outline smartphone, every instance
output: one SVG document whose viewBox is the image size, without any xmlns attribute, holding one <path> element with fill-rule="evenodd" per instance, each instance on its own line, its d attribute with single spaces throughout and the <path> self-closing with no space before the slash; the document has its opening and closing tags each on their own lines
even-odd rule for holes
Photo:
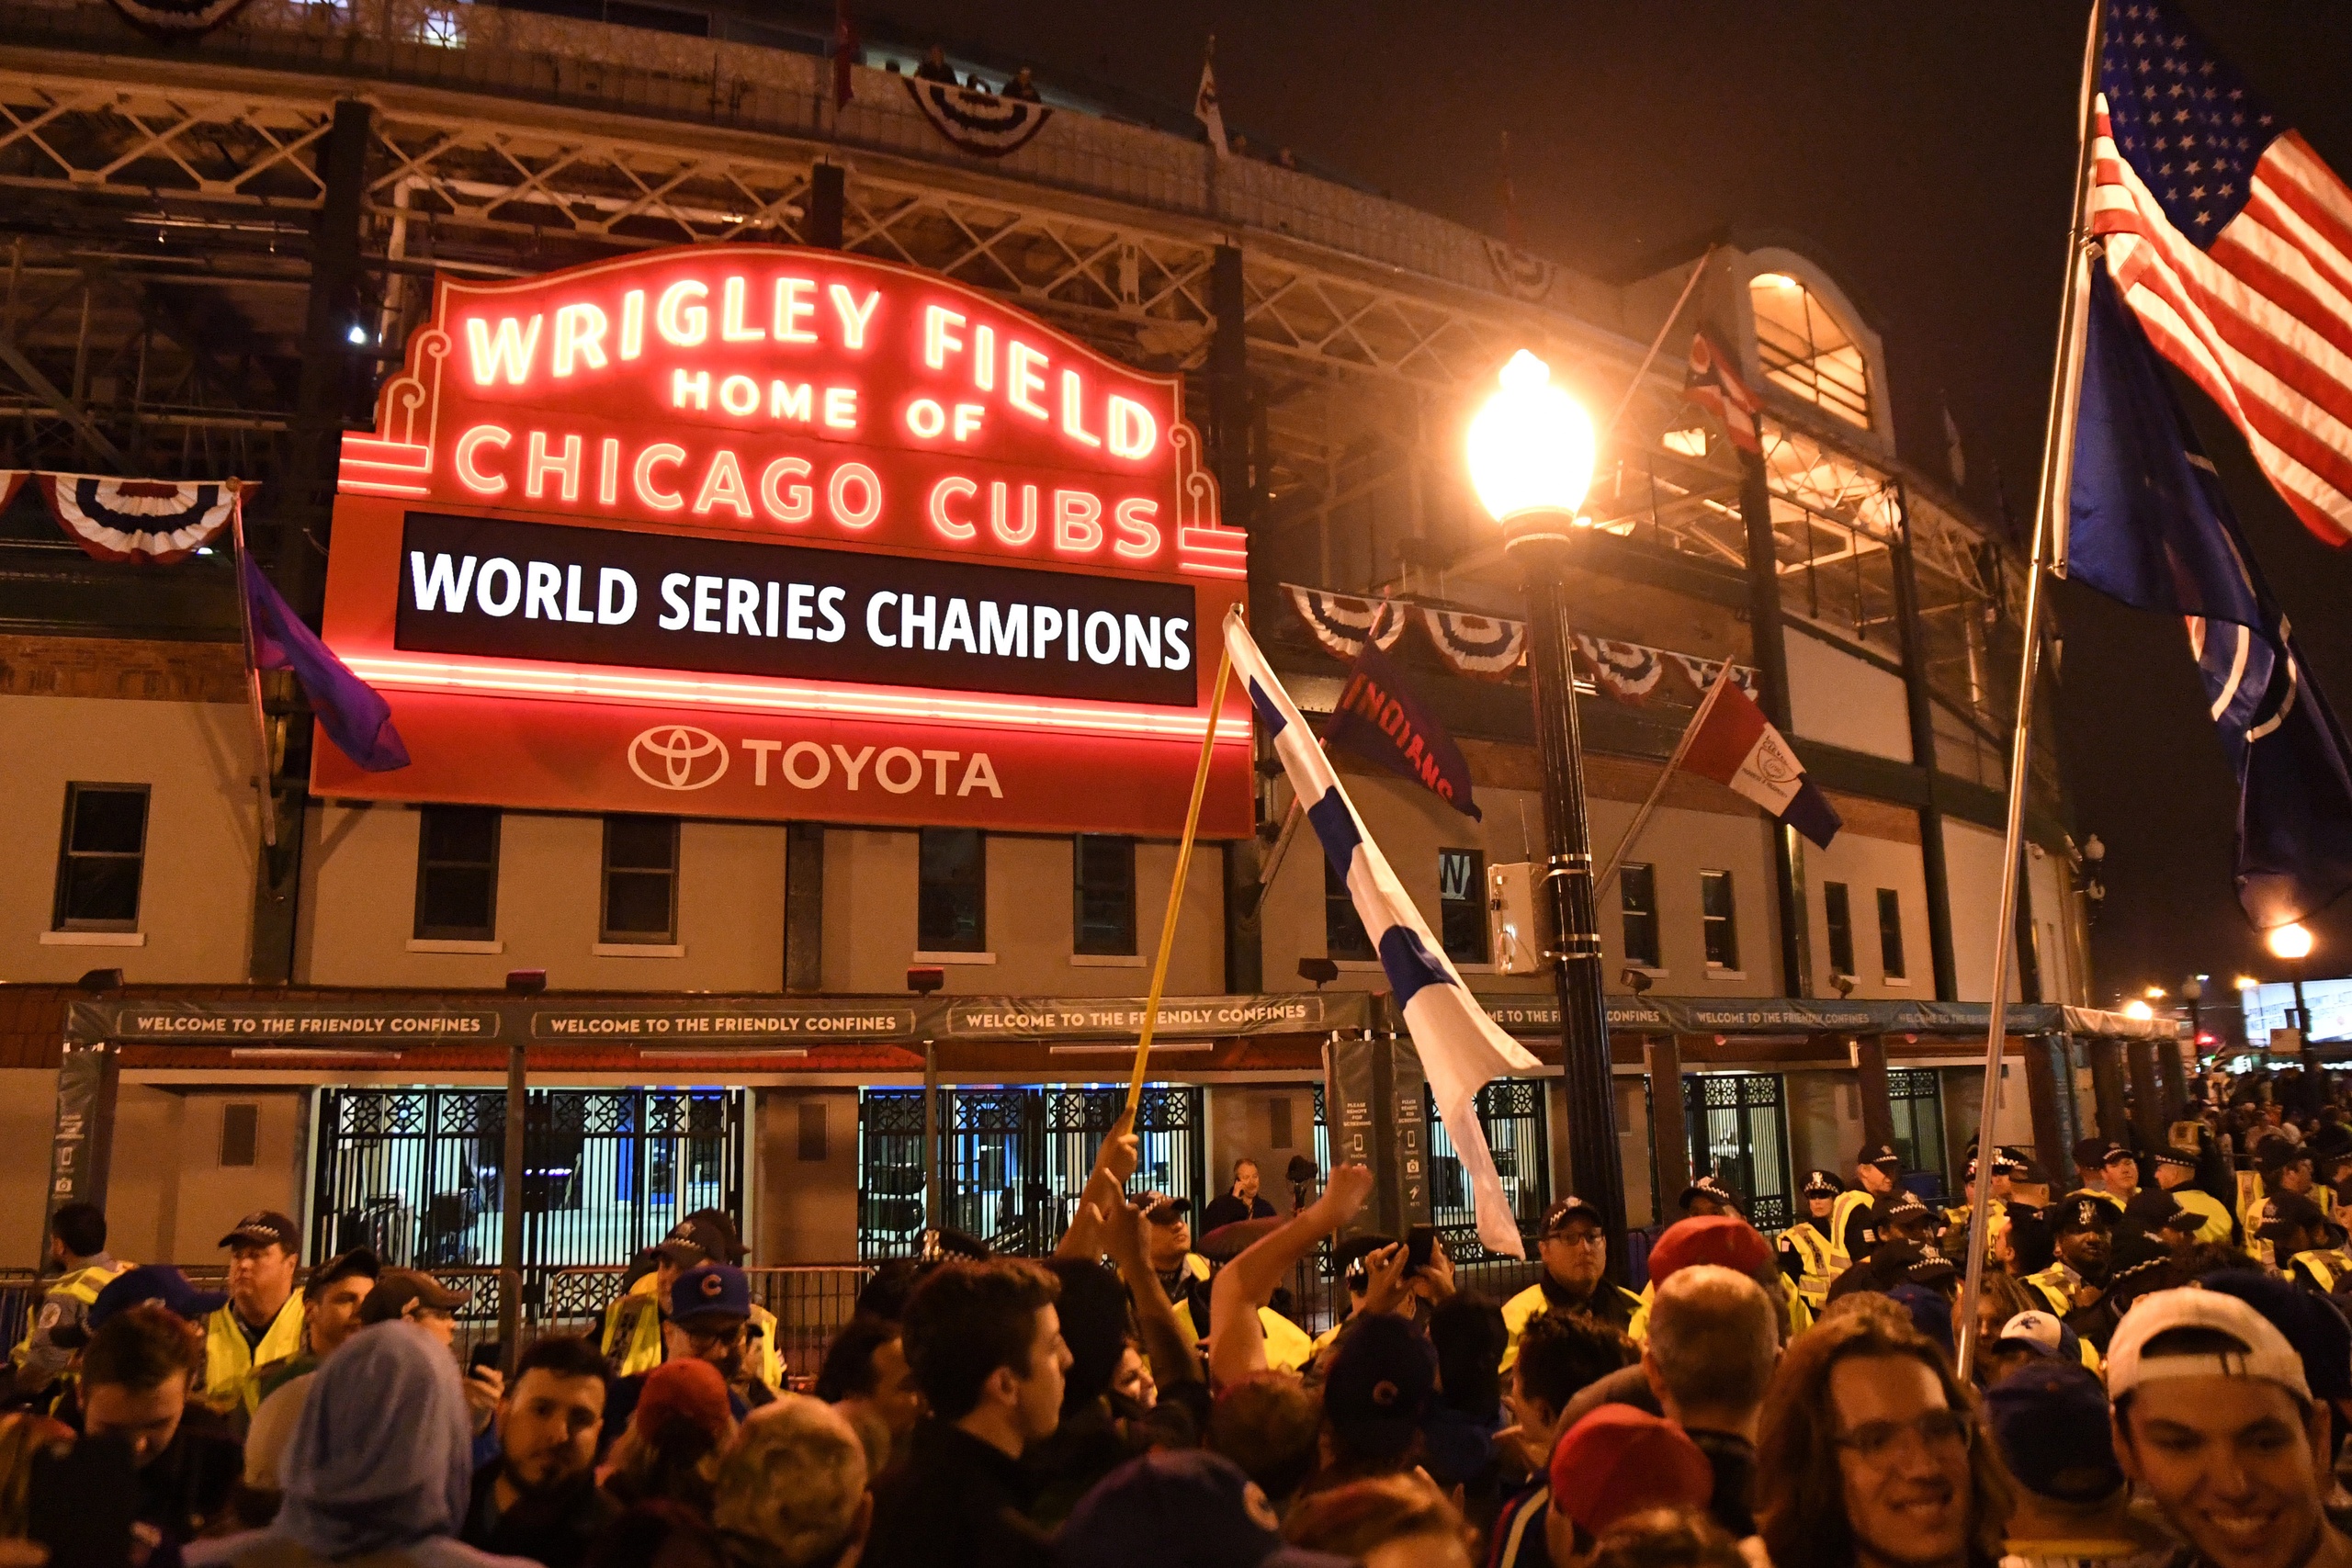
<svg viewBox="0 0 2352 1568">
<path fill-rule="evenodd" d="M 1407 1240 L 1408 1257 L 1407 1276 L 1420 1273 L 1429 1266 L 1438 1234 L 1435 1226 L 1423 1224 L 1412 1227 L 1408 1232 Z"/>
<path fill-rule="evenodd" d="M 475 1371 L 485 1368 L 495 1370 L 503 1366 L 503 1343 L 498 1339 L 475 1344 L 469 1354 L 468 1370 L 469 1375 Z"/>
<path fill-rule="evenodd" d="M 65 1453 L 39 1452 L 32 1458 L 27 1536 L 48 1548 L 50 1562 L 62 1565 L 111 1565 L 130 1562 L 138 1488 L 130 1446 L 121 1438 L 85 1437 Z"/>
</svg>

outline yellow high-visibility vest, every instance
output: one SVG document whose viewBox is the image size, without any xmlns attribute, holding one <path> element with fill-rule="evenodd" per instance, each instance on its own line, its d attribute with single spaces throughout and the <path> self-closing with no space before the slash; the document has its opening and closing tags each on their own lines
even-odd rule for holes
<svg viewBox="0 0 2352 1568">
<path fill-rule="evenodd" d="M 1507 1330 L 1507 1346 L 1499 1365 L 1502 1371 L 1508 1372 L 1516 1361 L 1521 1337 L 1528 1324 L 1553 1307 L 1541 1281 L 1528 1287 L 1504 1303 L 1503 1311 Z M 1645 1329 L 1645 1300 L 1642 1296 L 1603 1280 L 1599 1289 L 1616 1292 L 1627 1306 L 1630 1317 L 1643 1321 Z M 1629 1325 L 1629 1337 L 1634 1337 Z"/>
<path fill-rule="evenodd" d="M 654 1369 L 667 1359 L 656 1275 L 649 1273 L 607 1309 L 601 1348 L 614 1364 L 616 1377 L 630 1377 Z M 747 1326 L 744 1363 L 747 1372 L 773 1390 L 783 1393 L 784 1363 L 778 1341 L 779 1323 L 771 1311 L 754 1303 Z"/>
<path fill-rule="evenodd" d="M 1875 1201 L 1875 1195 L 1857 1187 L 1840 1193 L 1834 1201 L 1829 1222 L 1830 1275 L 1833 1279 L 1855 1262 L 1846 1247 L 1844 1239 L 1850 1219 L 1858 1209 L 1870 1207 Z"/>
<path fill-rule="evenodd" d="M 109 1266 L 92 1264 L 62 1276 L 43 1295 L 44 1304 L 56 1297 L 77 1303 L 86 1312 L 106 1286 L 136 1265 L 118 1259 Z M 13 1364 L 21 1369 L 28 1359 L 35 1337 L 52 1325 L 55 1318 L 45 1312 L 37 1312 L 28 1318 L 26 1330 L 11 1355 Z"/>
<path fill-rule="evenodd" d="M 1804 1275 L 1796 1283 L 1797 1292 L 1815 1313 L 1826 1304 L 1828 1289 L 1838 1271 L 1833 1267 L 1834 1245 L 1823 1235 L 1813 1221 L 1804 1221 L 1781 1233 L 1780 1241 L 1799 1256 Z"/>
<path fill-rule="evenodd" d="M 304 1295 L 299 1286 L 291 1293 L 256 1346 L 249 1346 L 232 1303 L 221 1306 L 206 1320 L 206 1376 L 203 1399 L 222 1415 L 242 1410 L 248 1417 L 260 1404 L 260 1393 L 256 1369 L 261 1365 L 294 1356 L 300 1350 L 304 1321 Z"/>
</svg>

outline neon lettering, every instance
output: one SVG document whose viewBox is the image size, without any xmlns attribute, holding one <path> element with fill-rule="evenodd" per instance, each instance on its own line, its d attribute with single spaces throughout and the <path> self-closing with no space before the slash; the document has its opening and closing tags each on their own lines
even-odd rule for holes
<svg viewBox="0 0 2352 1568">
<path fill-rule="evenodd" d="M 724 412 L 741 418 L 756 412 L 760 403 L 760 389 L 751 378 L 740 374 L 726 377 L 719 384 L 718 392 L 719 402 Z"/>
<path fill-rule="evenodd" d="M 669 442 L 648 445 L 639 455 L 631 469 L 634 492 L 640 502 L 658 511 L 672 512 L 682 510 L 685 504 L 683 497 L 673 491 L 666 491 L 656 487 L 654 471 L 657 465 L 665 464 L 674 466 L 683 462 L 686 455 L 684 448 Z"/>
<path fill-rule="evenodd" d="M 620 443 L 617 437 L 605 437 L 601 443 L 598 485 L 598 502 L 607 507 L 616 504 L 619 472 L 619 456 Z"/>
<path fill-rule="evenodd" d="M 934 439 L 944 433 L 946 423 L 946 412 L 936 400 L 927 398 L 918 398 L 909 404 L 906 412 L 906 423 L 910 432 L 920 439 Z"/>
<path fill-rule="evenodd" d="M 865 346 L 867 331 L 880 299 L 880 290 L 869 290 L 861 305 L 843 284 L 834 283 L 828 289 L 829 297 L 835 309 L 841 330 L 842 347 L 852 351 L 862 351 Z"/>
<path fill-rule="evenodd" d="M 813 510 L 813 493 L 810 486 L 800 482 L 780 489 L 780 481 L 785 479 L 806 479 L 813 470 L 807 460 L 787 456 L 775 459 L 763 469 L 759 481 L 760 502 L 768 514 L 779 523 L 795 524 L 808 521 Z"/>
<path fill-rule="evenodd" d="M 1041 421 L 1049 418 L 1047 410 L 1034 399 L 1046 389 L 1043 371 L 1048 363 L 1046 355 L 1016 339 L 1009 344 L 1006 398 L 1015 409 Z"/>
<path fill-rule="evenodd" d="M 609 323 L 603 310 L 593 303 L 573 303 L 560 308 L 555 314 L 551 362 L 553 374 L 560 378 L 571 375 L 575 358 L 598 370 L 605 367 L 607 361 L 602 344 Z"/>
<path fill-rule="evenodd" d="M 623 296 L 619 349 L 619 356 L 624 361 L 631 361 L 642 356 L 645 314 L 645 291 L 639 288 L 628 290 Z"/>
<path fill-rule="evenodd" d="M 1098 447 L 1102 446 L 1102 438 L 1087 431 L 1082 423 L 1082 384 L 1080 375 L 1075 370 L 1064 369 L 1061 378 L 1062 426 L 1065 434 L 1085 446 Z"/>
<path fill-rule="evenodd" d="M 978 433 L 981 427 L 985 410 L 981 404 L 960 402 L 955 405 L 953 412 L 953 438 L 958 442 L 964 442 Z"/>
<path fill-rule="evenodd" d="M 963 350 L 964 343 L 950 331 L 950 327 L 959 327 L 967 323 L 965 315 L 938 305 L 926 307 L 923 321 L 923 361 L 927 367 L 936 370 L 944 368 L 947 352 Z"/>
<path fill-rule="evenodd" d="M 1109 449 L 1112 455 L 1125 459 L 1138 460 L 1148 457 L 1156 447 L 1158 435 L 1156 421 L 1150 411 L 1142 404 L 1121 395 L 1114 394 L 1109 399 L 1107 434 Z"/>
<path fill-rule="evenodd" d="M 810 383 L 793 385 L 781 380 L 771 381 L 769 411 L 771 419 L 789 419 L 806 423 L 812 417 L 813 400 L 813 389 Z"/>
<path fill-rule="evenodd" d="M 700 346 L 708 337 L 709 311 L 700 301 L 707 299 L 707 287 L 698 280 L 685 279 L 674 283 L 662 291 L 655 309 L 655 328 L 663 340 L 673 346 L 685 348 Z"/>
<path fill-rule="evenodd" d="M 995 383 L 995 333 L 992 326 L 981 325 L 975 329 L 972 364 L 974 387 L 982 391 L 993 390 Z"/>
<path fill-rule="evenodd" d="M 1114 521 L 1120 533 L 1113 547 L 1115 555 L 1126 559 L 1146 560 L 1158 556 L 1161 547 L 1161 533 L 1156 525 L 1157 501 L 1141 498 L 1128 498 L 1118 502 L 1114 511 Z"/>
<path fill-rule="evenodd" d="M 828 488 L 829 505 L 834 521 L 845 527 L 863 528 L 870 525 L 879 517 L 882 506 L 882 488 L 874 470 L 863 463 L 850 462 L 840 465 L 831 474 Z M 849 499 L 853 488 L 863 492 L 858 504 L 853 507 Z"/>
<path fill-rule="evenodd" d="M 467 322 L 467 335 L 472 376 L 476 385 L 489 387 L 502 376 L 510 386 L 522 387 L 530 377 L 544 318 L 534 314 L 526 324 L 510 316 L 499 319 L 494 336 L 481 317 L 469 318 Z"/>
<path fill-rule="evenodd" d="M 740 520 L 748 523 L 753 519 L 752 502 L 736 455 L 729 449 L 720 448 L 714 454 L 691 508 L 695 515 L 708 515 L 717 506 L 724 505 L 733 510 Z"/>
<path fill-rule="evenodd" d="M 549 457 L 545 431 L 530 431 L 526 444 L 526 495 L 533 500 L 542 498 L 547 477 L 552 472 L 560 480 L 560 498 L 566 502 L 577 501 L 582 445 L 582 436 L 574 433 L 565 435 L 559 456 Z"/>
<path fill-rule="evenodd" d="M 511 433 L 499 425 L 484 423 L 469 429 L 458 437 L 453 452 L 453 468 L 461 484 L 477 495 L 492 497 L 505 493 L 509 484 L 503 476 L 481 472 L 476 462 L 476 456 L 484 446 L 503 450 L 511 441 Z"/>
<path fill-rule="evenodd" d="M 1104 536 L 1100 520 L 1102 510 L 1100 500 L 1090 491 L 1057 490 L 1053 497 L 1056 549 L 1067 553 L 1090 553 L 1101 547 Z"/>
<path fill-rule="evenodd" d="M 990 529 L 999 542 L 1010 547 L 1024 546 L 1035 538 L 1038 531 L 1037 488 L 1034 485 L 1022 485 L 1022 521 L 1018 528 L 1012 526 L 1008 515 L 1008 484 L 999 479 L 990 484 Z"/>
<path fill-rule="evenodd" d="M 708 411 L 710 392 L 710 375 L 707 369 L 691 373 L 684 368 L 673 369 L 673 407 L 683 410 L 690 406 L 698 411 Z"/>
<path fill-rule="evenodd" d="M 747 287 L 744 278 L 740 276 L 730 276 L 725 279 L 722 288 L 720 338 L 724 343 L 750 343 L 765 341 L 766 332 L 756 326 L 746 326 L 745 320 Z"/>
<path fill-rule="evenodd" d="M 804 297 L 815 288 L 812 280 L 799 277 L 777 277 L 774 290 L 774 336 L 778 343 L 812 344 L 817 341 L 815 334 L 799 324 L 813 314 L 816 308 L 814 301 Z"/>
<path fill-rule="evenodd" d="M 956 520 L 948 512 L 947 503 L 950 499 L 967 499 L 977 493 L 978 486 L 972 479 L 948 475 L 933 486 L 928 504 L 928 514 L 933 526 L 945 537 L 959 542 L 969 541 L 978 536 L 977 525 Z"/>
<path fill-rule="evenodd" d="M 857 426 L 857 389 L 854 387 L 830 387 L 825 389 L 823 400 L 823 423 L 830 428 L 853 432 Z"/>
</svg>

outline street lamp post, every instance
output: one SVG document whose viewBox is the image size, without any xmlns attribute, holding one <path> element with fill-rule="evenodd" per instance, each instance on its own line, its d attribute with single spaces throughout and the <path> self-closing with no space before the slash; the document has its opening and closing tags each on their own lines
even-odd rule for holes
<svg viewBox="0 0 2352 1568">
<path fill-rule="evenodd" d="M 2291 979 L 2295 1002 L 2295 1027 L 2308 1039 L 2311 1022 L 2303 988 L 2306 962 L 2314 945 L 2313 936 L 2308 928 L 2298 922 L 2291 922 L 2273 929 L 2267 933 L 2267 942 L 2272 954 L 2292 965 Z"/>
<path fill-rule="evenodd" d="M 1560 1011 L 1565 1089 L 1570 1125 L 1570 1175 L 1575 1192 L 1600 1210 L 1607 1226 L 1611 1259 L 1622 1279 L 1627 1258 L 1625 1196 L 1618 1146 L 1592 859 L 1571 660 L 1566 578 L 1579 534 L 1577 513 L 1590 481 L 1596 441 L 1589 416 L 1551 379 L 1544 363 L 1522 350 L 1501 370 L 1499 389 L 1472 421 L 1467 441 L 1471 479 L 1481 502 L 1504 530 L 1507 553 L 1519 567 L 1528 607 L 1526 650 L 1542 784 L 1546 886 L 1553 914 L 1554 944 L 1549 951 Z"/>
</svg>

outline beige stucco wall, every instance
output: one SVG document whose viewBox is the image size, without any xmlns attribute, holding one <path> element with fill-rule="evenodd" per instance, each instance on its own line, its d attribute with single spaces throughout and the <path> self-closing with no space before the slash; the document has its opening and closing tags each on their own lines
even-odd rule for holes
<svg viewBox="0 0 2352 1568">
<path fill-rule="evenodd" d="M 0 1267 L 31 1268 L 38 1258 L 54 1123 L 56 1070 L 43 1068 L 0 1069 L 0 1215 L 7 1216 L 7 1224 L 0 1228 Z"/>
<path fill-rule="evenodd" d="M 751 1229 L 752 1260 L 760 1264 L 847 1260 L 856 1258 L 858 1213 L 858 1093 L 853 1089 L 775 1089 L 757 1090 L 752 1113 L 757 1118 L 756 1189 Z M 803 1159 L 799 1142 L 801 1106 L 820 1105 L 826 1120 L 824 1158 Z"/>
<path fill-rule="evenodd" d="M 1913 761 L 1905 682 L 1902 678 L 1807 633 L 1802 623 L 1789 625 L 1785 640 L 1794 729 L 1803 738 L 1906 762 Z"/>
<path fill-rule="evenodd" d="M 302 1224 L 308 1219 L 302 1151 L 309 1111 L 309 1094 L 289 1089 L 178 1089 L 126 1082 L 120 1088 L 107 1202 L 113 1247 L 119 1255 L 146 1262 L 209 1263 L 220 1261 L 219 1239 L 245 1213 L 263 1207 L 277 1210 Z M 222 1108 L 236 1101 L 258 1106 L 256 1159 L 251 1168 L 222 1168 L 220 1162 Z"/>
<path fill-rule="evenodd" d="M 0 703 L 0 818 L 10 825 L 0 844 L 0 980 L 71 981 L 92 968 L 119 968 L 132 983 L 232 981 L 245 976 L 259 807 L 251 783 L 255 748 L 245 709 L 231 705 L 14 695 Z M 151 793 L 137 945 L 121 944 L 113 933 L 51 933 L 67 784 L 74 782 L 147 784 Z"/>
<path fill-rule="evenodd" d="M 1847 886 L 1854 953 L 1854 997 L 1934 998 L 1934 976 L 1928 932 L 1924 872 L 1918 845 L 1869 837 L 1849 829 L 1838 833 L 1826 850 L 1806 842 L 1804 850 L 1815 996 L 1836 997 L 1828 937 L 1826 885 L 1836 881 Z M 1900 907 L 1905 978 L 1888 978 L 1883 965 L 1877 894 L 1882 887 L 1895 890 Z"/>
<path fill-rule="evenodd" d="M 421 813 L 405 806 L 329 803 L 313 811 L 304 868 L 306 918 L 299 973 L 312 984 L 498 987 L 509 969 L 546 969 L 550 987 L 684 990 L 779 990 L 783 973 L 785 829 L 777 825 L 688 819 L 681 823 L 678 897 L 679 957 L 595 955 L 600 917 L 602 818 L 506 811 L 500 827 L 497 931 L 503 952 L 483 954 L 411 952 Z"/>
</svg>

